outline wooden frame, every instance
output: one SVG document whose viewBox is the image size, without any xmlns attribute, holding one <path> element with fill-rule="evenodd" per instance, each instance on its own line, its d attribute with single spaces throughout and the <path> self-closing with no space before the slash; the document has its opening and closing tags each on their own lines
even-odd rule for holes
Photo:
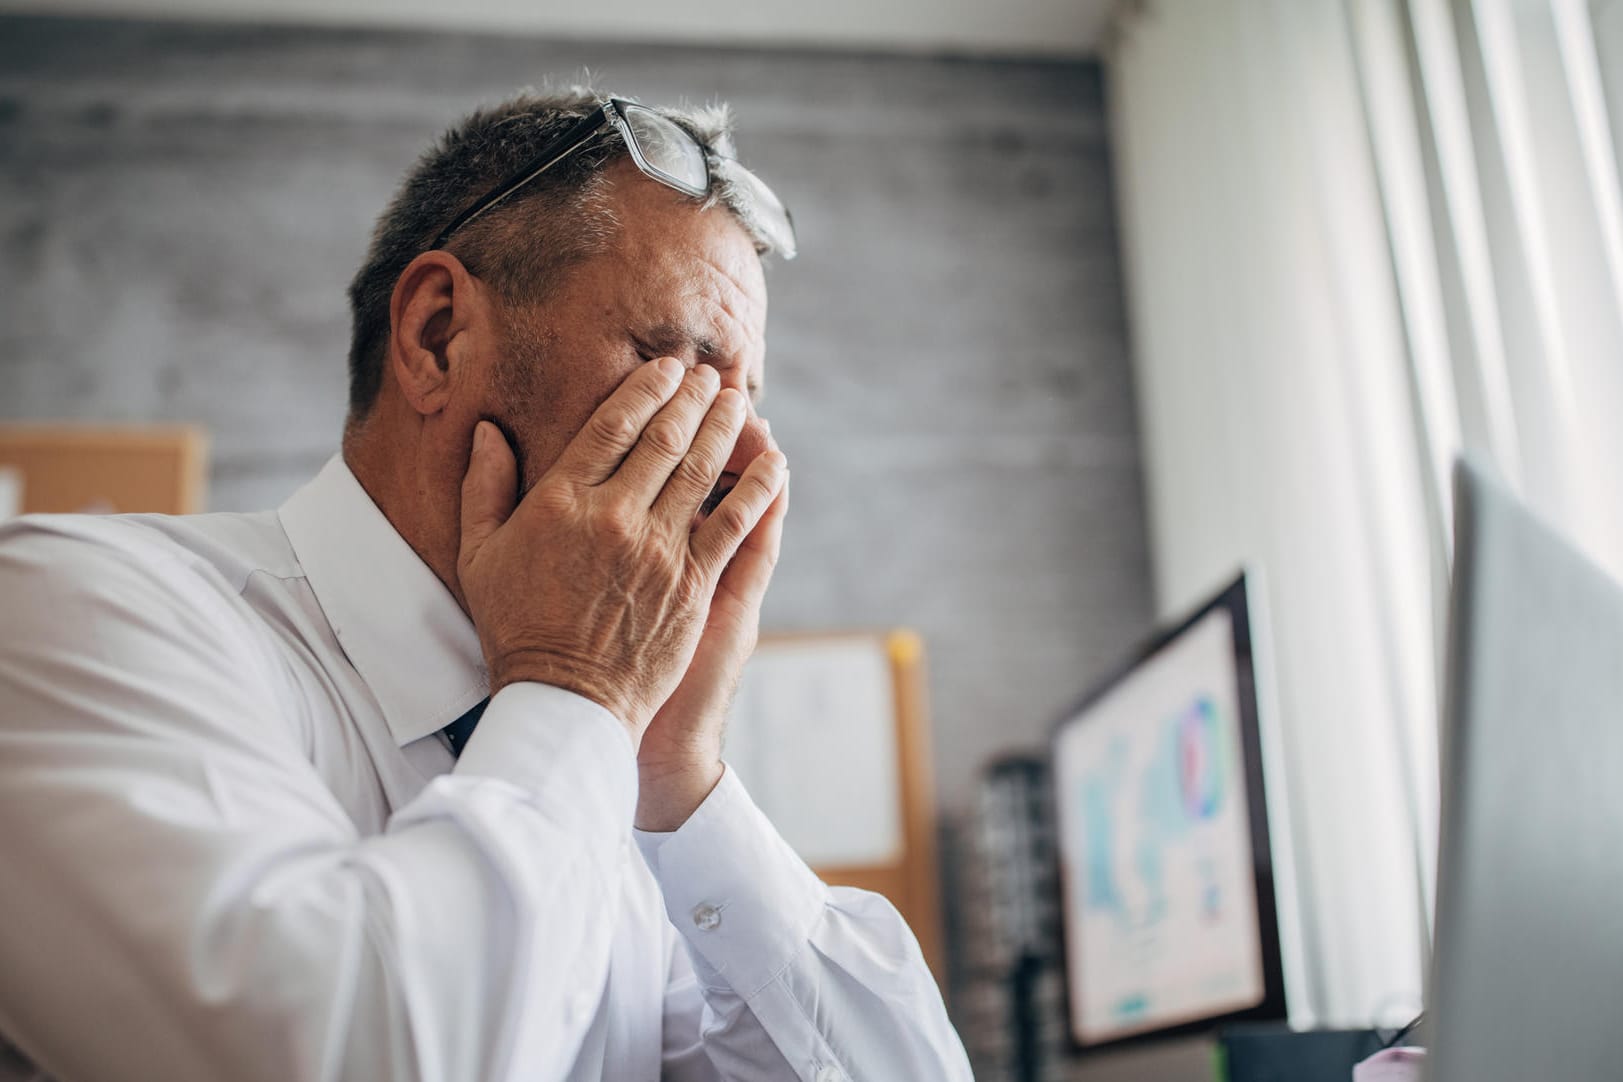
<svg viewBox="0 0 1623 1082">
<path fill-rule="evenodd" d="M 83 426 L 63 424 L 0 425 L 0 465 L 17 467 L 23 476 L 22 513 L 42 513 L 95 511 L 188 514 L 202 510 L 207 440 L 201 429 L 188 426 Z"/>
</svg>

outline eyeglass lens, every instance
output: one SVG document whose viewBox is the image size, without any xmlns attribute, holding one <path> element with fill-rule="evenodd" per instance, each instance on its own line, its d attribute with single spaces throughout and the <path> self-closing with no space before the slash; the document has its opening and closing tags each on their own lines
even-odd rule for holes
<svg viewBox="0 0 1623 1082">
<path fill-rule="evenodd" d="M 621 105 L 620 110 L 634 141 L 634 151 L 640 153 L 644 165 L 655 170 L 691 194 L 702 195 L 709 189 L 709 175 L 704 152 L 692 136 L 675 123 L 645 108 L 631 105 Z"/>
<path fill-rule="evenodd" d="M 795 232 L 789 211 L 768 185 L 748 169 L 740 165 L 727 168 L 728 177 L 747 191 L 756 209 L 760 224 L 770 235 L 775 247 L 788 259 L 794 258 L 797 248 Z"/>
</svg>

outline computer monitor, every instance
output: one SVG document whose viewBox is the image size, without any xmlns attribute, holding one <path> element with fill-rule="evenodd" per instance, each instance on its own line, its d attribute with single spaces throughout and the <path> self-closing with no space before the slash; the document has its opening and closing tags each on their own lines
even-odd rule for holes
<svg viewBox="0 0 1623 1082">
<path fill-rule="evenodd" d="M 1152 640 L 1063 717 L 1053 739 L 1053 802 L 1057 831 L 1069 1033 L 1075 1047 L 1088 1050 L 1146 1037 L 1194 1031 L 1227 1020 L 1284 1020 L 1286 1011 L 1265 798 L 1246 576 L 1242 575 L 1187 619 Z"/>
</svg>

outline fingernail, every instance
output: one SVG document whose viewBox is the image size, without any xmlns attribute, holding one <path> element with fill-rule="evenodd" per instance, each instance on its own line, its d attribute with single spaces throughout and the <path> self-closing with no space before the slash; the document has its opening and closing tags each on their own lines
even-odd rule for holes
<svg viewBox="0 0 1623 1082">
<path fill-rule="evenodd" d="M 661 357 L 654 362 L 658 370 L 667 381 L 673 383 L 680 379 L 683 373 L 683 367 L 676 359 L 668 357 Z"/>
<path fill-rule="evenodd" d="M 481 421 L 476 423 L 473 444 L 473 449 L 475 453 L 481 452 L 484 448 L 488 440 L 487 431 L 487 422 Z"/>
</svg>

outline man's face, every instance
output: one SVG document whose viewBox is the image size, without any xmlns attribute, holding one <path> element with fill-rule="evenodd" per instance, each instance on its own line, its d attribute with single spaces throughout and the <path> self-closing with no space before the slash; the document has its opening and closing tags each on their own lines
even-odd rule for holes
<svg viewBox="0 0 1623 1082">
<path fill-rule="evenodd" d="M 508 313 L 505 355 L 493 360 L 489 412 L 515 439 L 524 492 L 545 474 L 596 408 L 635 368 L 653 358 L 671 355 L 690 367 L 706 363 L 719 371 L 722 387 L 736 387 L 754 403 L 759 399 L 764 379 L 764 333 L 767 299 L 761 262 L 748 235 L 724 207 L 699 211 L 692 200 L 642 175 L 628 162 L 612 167 L 609 198 L 620 224 L 609 250 L 565 272 L 567 278 L 538 305 Z M 773 445 L 766 425 L 752 406 L 720 484 L 703 510 L 707 514 L 753 458 Z"/>
</svg>

